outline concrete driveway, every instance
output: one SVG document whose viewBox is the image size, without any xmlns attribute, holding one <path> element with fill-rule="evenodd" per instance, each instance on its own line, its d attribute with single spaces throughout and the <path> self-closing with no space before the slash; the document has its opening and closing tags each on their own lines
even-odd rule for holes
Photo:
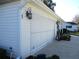
<svg viewBox="0 0 79 59">
<path fill-rule="evenodd" d="M 47 46 L 39 51 L 40 52 L 38 52 L 34 55 L 42 54 L 46 54 L 48 56 L 52 56 L 50 55 L 56 54 L 60 56 L 60 59 L 79 59 L 79 37 L 77 36 L 72 36 L 71 39 L 71 41 L 55 41 L 55 40 L 49 44 L 47 45 L 49 46 Z"/>
</svg>

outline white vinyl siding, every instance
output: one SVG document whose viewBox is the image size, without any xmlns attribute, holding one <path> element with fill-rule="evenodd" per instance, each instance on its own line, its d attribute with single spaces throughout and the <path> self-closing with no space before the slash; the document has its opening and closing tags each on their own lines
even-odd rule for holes
<svg viewBox="0 0 79 59">
<path fill-rule="evenodd" d="M 12 47 L 15 52 L 20 53 L 18 52 L 19 50 L 19 41 L 20 37 L 19 34 L 20 36 L 19 31 L 19 26 L 20 28 L 19 24 L 19 20 L 20 22 L 19 17 L 19 8 L 20 6 L 19 2 L 15 2 L 11 3 L 0 5 L 0 46 L 8 47 L 6 48 Z"/>
</svg>

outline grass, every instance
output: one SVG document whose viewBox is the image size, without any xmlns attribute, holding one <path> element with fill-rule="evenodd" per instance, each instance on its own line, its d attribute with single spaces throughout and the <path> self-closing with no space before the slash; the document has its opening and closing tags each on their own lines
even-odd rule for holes
<svg viewBox="0 0 79 59">
<path fill-rule="evenodd" d="M 74 35 L 79 36 L 79 32 L 74 32 L 76 33 L 71 33 L 71 35 Z"/>
</svg>

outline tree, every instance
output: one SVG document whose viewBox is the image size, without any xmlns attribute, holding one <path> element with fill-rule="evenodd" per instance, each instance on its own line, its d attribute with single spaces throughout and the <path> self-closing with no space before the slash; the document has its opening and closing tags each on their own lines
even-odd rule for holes
<svg viewBox="0 0 79 59">
<path fill-rule="evenodd" d="M 48 6 L 51 10 L 55 12 L 54 7 L 56 6 L 56 2 L 55 4 L 52 0 L 43 0 L 44 4 Z"/>
<path fill-rule="evenodd" d="M 79 30 L 79 14 L 77 15 L 73 18 L 73 22 L 77 23 L 78 25 L 78 32 Z"/>
<path fill-rule="evenodd" d="M 78 25 L 79 23 L 79 15 L 77 15 L 73 18 L 73 22 L 77 23 Z"/>
</svg>

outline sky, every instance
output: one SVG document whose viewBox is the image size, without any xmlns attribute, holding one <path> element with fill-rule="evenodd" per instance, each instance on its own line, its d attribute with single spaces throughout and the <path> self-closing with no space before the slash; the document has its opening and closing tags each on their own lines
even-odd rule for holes
<svg viewBox="0 0 79 59">
<path fill-rule="evenodd" d="M 79 14 L 79 0 L 52 0 L 57 3 L 56 4 L 55 10 L 56 14 L 57 14 L 64 20 L 68 22 L 72 21 L 75 16 L 75 15 Z"/>
</svg>

